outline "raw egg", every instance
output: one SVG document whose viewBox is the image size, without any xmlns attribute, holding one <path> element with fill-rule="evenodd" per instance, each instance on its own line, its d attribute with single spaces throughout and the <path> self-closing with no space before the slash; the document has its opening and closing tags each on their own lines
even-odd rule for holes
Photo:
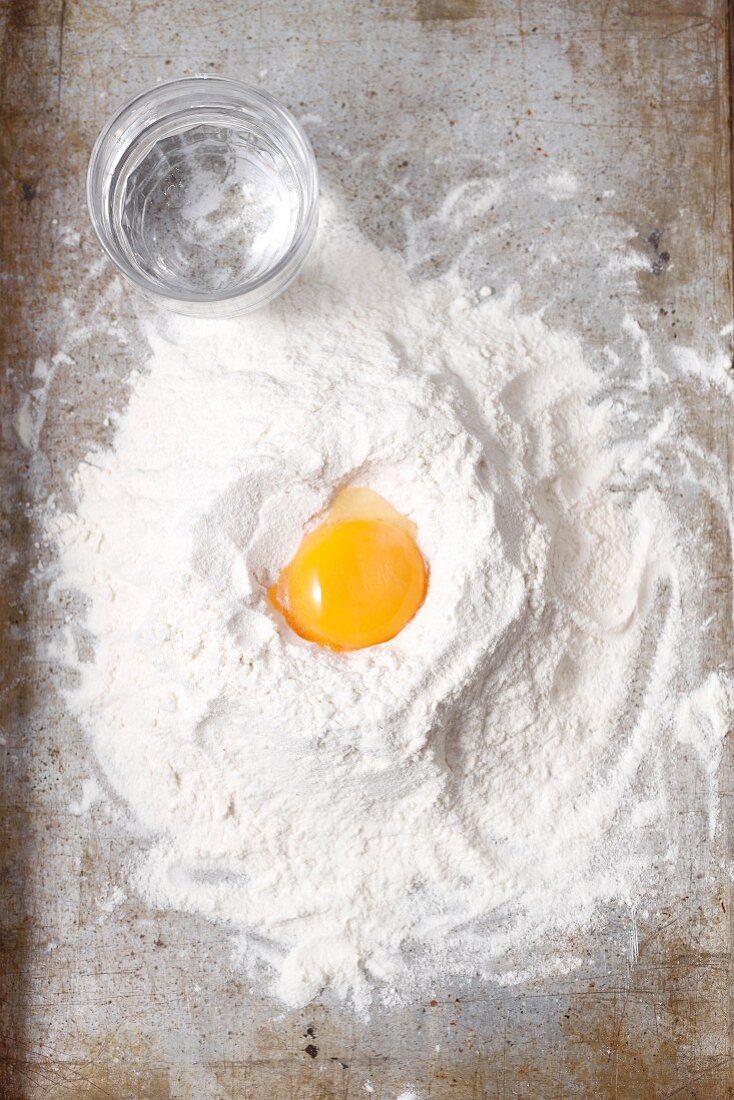
<svg viewBox="0 0 734 1100">
<path fill-rule="evenodd" d="M 396 636 L 414 616 L 426 597 L 429 571 L 416 541 L 416 526 L 376 492 L 363 488 L 346 488 L 336 496 L 324 520 L 304 537 L 293 558 L 268 592 L 270 601 L 298 636 L 336 650 L 353 650 L 380 644 Z"/>
</svg>

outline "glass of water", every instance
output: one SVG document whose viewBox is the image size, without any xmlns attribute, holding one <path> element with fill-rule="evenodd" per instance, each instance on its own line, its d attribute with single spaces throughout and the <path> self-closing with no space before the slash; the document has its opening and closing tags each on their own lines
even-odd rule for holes
<svg viewBox="0 0 734 1100">
<path fill-rule="evenodd" d="M 307 137 L 291 114 L 268 94 L 238 82 L 215 77 L 195 77 L 163 83 L 131 100 L 103 128 L 92 151 L 87 178 L 87 199 L 92 223 L 106 252 L 124 275 L 149 297 L 178 312 L 201 316 L 231 316 L 257 308 L 281 293 L 298 273 L 313 240 L 317 224 L 318 180 L 315 159 Z"/>
</svg>

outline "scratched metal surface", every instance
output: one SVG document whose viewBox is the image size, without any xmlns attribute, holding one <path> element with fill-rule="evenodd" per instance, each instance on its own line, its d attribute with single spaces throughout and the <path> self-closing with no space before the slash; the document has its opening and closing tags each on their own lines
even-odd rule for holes
<svg viewBox="0 0 734 1100">
<path fill-rule="evenodd" d="M 3 475 L 2 892 L 0 1090 L 10 1100 L 332 1098 L 395 1097 L 405 1088 L 430 1098 L 713 1098 L 733 1096 L 731 888 L 691 873 L 637 923 L 638 951 L 631 942 L 629 913 L 612 913 L 578 949 L 583 961 L 577 973 L 539 986 L 437 991 L 431 1002 L 376 1013 L 367 1025 L 328 1001 L 288 1014 L 230 970 L 224 934 L 200 920 L 146 909 L 126 886 L 125 864 L 135 848 L 121 808 L 98 803 L 80 815 L 69 812 L 94 764 L 81 733 L 62 711 L 56 674 L 43 662 L 37 645 L 58 625 L 46 601 L 34 504 L 63 491 L 70 471 L 89 447 L 109 441 L 105 415 L 124 404 L 126 377 L 144 352 L 137 330 L 138 303 L 125 294 L 112 321 L 131 336 L 126 345 L 110 334 L 76 348 L 74 360 L 58 363 L 34 450 L 20 445 L 11 421 L 29 387 L 34 360 L 61 352 L 65 301 L 86 316 L 113 275 L 106 266 L 89 275 L 99 255 L 83 207 L 83 179 L 90 143 L 118 102 L 161 77 L 213 70 L 265 85 L 305 118 L 327 185 L 375 242 L 411 253 L 417 278 L 439 271 L 460 252 L 466 277 L 500 290 L 517 281 L 528 310 L 545 303 L 549 321 L 581 332 L 589 351 L 618 344 L 621 316 L 631 311 L 661 344 L 677 340 L 705 350 L 731 316 L 729 74 L 727 0 L 452 0 L 308 1 L 21 0 L 0 6 L 0 138 Z M 702 537 L 702 597 L 717 619 L 709 659 L 730 662 L 732 645 L 726 535 L 714 513 Z M 437 211 L 454 185 L 486 177 L 503 180 L 506 196 L 500 215 L 486 211 L 471 228 L 476 244 Z M 699 407 L 716 454 L 732 453 L 727 413 L 713 403 Z M 692 762 L 679 809 L 706 846 L 702 807 Z M 575 195 L 554 199 L 542 181 L 567 169 L 580 183 Z M 730 841 L 731 760 L 722 771 L 722 852 Z M 625 232 L 634 272 L 611 274 L 609 260 Z"/>
</svg>

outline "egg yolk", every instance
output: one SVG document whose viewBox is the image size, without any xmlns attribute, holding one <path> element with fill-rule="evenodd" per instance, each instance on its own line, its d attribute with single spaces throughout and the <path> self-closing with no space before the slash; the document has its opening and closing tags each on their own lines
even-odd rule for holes
<svg viewBox="0 0 734 1100">
<path fill-rule="evenodd" d="M 415 526 L 374 491 L 350 487 L 338 494 L 323 522 L 304 537 L 295 555 L 268 594 L 271 602 L 300 637 L 337 650 L 355 650 L 385 642 L 397 635 L 415 615 L 425 599 L 428 579 L 426 564 L 415 540 Z"/>
</svg>

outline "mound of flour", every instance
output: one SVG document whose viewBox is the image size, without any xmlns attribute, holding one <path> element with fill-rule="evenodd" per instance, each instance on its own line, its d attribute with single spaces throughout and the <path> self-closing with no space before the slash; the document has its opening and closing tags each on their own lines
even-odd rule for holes
<svg viewBox="0 0 734 1100">
<path fill-rule="evenodd" d="M 690 842 L 672 809 L 681 745 L 699 746 L 713 801 L 716 761 L 728 713 L 727 682 L 688 658 L 695 602 L 695 530 L 685 528 L 670 488 L 684 473 L 693 487 L 704 475 L 677 414 L 621 432 L 618 399 L 586 364 L 579 341 L 519 312 L 515 299 L 462 288 L 452 275 L 413 285 L 400 257 L 378 251 L 330 207 L 310 266 L 298 284 L 269 309 L 235 322 L 169 321 L 148 333 L 152 354 L 117 425 L 114 449 L 90 455 L 75 477 L 76 509 L 49 521 L 60 550 L 56 589 L 79 589 L 87 598 L 86 627 L 95 638 L 91 661 L 69 656 L 79 675 L 69 703 L 93 740 L 100 767 L 149 835 L 148 851 L 132 875 L 151 904 L 190 911 L 227 924 L 243 966 L 261 959 L 286 1003 L 304 1003 L 327 985 L 364 1007 L 373 996 L 405 996 L 447 975 L 513 977 L 519 968 L 565 965 L 558 937 L 585 925 L 605 902 L 633 900 L 651 875 L 651 852 L 662 853 L 663 876 Z M 308 529 L 345 485 L 369 486 L 414 521 L 430 571 L 430 593 L 416 618 L 390 643 L 356 653 L 334 654 L 296 638 L 271 608 L 265 593 Z M 632 332 L 629 352 L 642 373 L 653 369 Z"/>
</svg>

